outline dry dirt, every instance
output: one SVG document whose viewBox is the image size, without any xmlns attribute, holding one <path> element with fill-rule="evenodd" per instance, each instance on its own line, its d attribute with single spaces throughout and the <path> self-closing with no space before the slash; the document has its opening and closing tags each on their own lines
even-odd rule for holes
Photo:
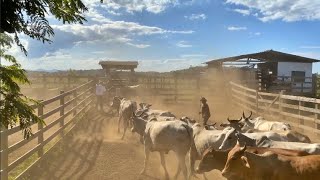
<svg viewBox="0 0 320 180">
<path fill-rule="evenodd" d="M 117 119 L 109 117 L 93 110 L 81 120 L 72 132 L 68 135 L 41 160 L 38 166 L 32 168 L 28 174 L 22 179 L 30 179 L 34 180 L 39 179 L 111 179 L 122 179 L 126 180 L 135 179 L 142 179 L 151 180 L 164 178 L 164 173 L 161 167 L 159 154 L 155 152 L 151 153 L 149 166 L 147 169 L 147 175 L 138 175 L 143 166 L 144 157 L 143 146 L 139 141 L 138 136 L 128 131 L 124 140 L 120 140 L 121 135 L 117 133 L 116 126 Z M 166 157 L 167 166 L 171 178 L 173 177 L 177 168 L 177 162 L 175 157 L 171 151 Z M 218 180 L 223 179 L 219 171 L 212 171 L 206 175 L 209 179 L 213 178 Z M 179 179 L 183 179 L 181 174 Z"/>
</svg>

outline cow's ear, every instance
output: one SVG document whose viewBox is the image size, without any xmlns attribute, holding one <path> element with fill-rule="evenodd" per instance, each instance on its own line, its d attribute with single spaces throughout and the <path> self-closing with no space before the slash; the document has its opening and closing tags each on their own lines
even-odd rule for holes
<svg viewBox="0 0 320 180">
<path fill-rule="evenodd" d="M 250 168 L 250 166 L 248 162 L 247 157 L 243 156 L 242 155 L 241 160 L 244 166 L 247 166 L 245 167 Z"/>
</svg>

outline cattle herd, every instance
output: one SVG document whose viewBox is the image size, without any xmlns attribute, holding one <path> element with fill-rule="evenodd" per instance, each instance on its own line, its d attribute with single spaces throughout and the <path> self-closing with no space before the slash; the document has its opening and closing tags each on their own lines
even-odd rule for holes
<svg viewBox="0 0 320 180">
<path fill-rule="evenodd" d="M 182 172 L 185 179 L 193 178 L 197 174 L 202 174 L 204 179 L 207 179 L 205 173 L 215 169 L 221 171 L 222 175 L 227 179 L 243 180 L 248 179 L 256 180 L 259 179 L 292 180 L 299 179 L 304 180 L 309 179 L 311 180 L 320 179 L 320 144 L 312 143 L 307 136 L 293 130 L 289 124 L 278 121 L 268 121 L 261 117 L 252 118 L 252 113 L 247 117 L 244 112 L 239 120 L 234 120 L 226 119 L 226 122 L 217 127 L 214 125 L 203 127 L 194 120 L 187 117 L 177 118 L 172 112 L 150 109 L 151 105 L 144 103 L 138 104 L 134 101 L 114 96 L 112 106 L 119 111 L 118 131 L 120 132 L 120 123 L 123 122 L 123 128 L 122 139 L 124 138 L 127 128 L 131 126 L 131 131 L 140 135 L 140 140 L 144 145 L 144 151 L 145 153 L 144 166 L 140 174 L 145 174 L 150 152 L 156 151 L 160 153 L 161 164 L 164 170 L 166 179 L 170 178 L 166 167 L 165 156 L 170 151 L 174 152 L 179 162 L 175 178 Z M 186 159 L 188 152 L 189 154 L 189 168 L 187 168 Z M 200 160 L 199 166 L 195 167 L 195 160 Z M 190 169 L 188 174 L 186 169 Z"/>
</svg>

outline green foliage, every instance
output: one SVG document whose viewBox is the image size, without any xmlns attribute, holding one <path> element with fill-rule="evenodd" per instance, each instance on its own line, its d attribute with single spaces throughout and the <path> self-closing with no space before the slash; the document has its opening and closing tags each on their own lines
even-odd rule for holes
<svg viewBox="0 0 320 180">
<path fill-rule="evenodd" d="M 7 34 L 1 33 L 0 36 L 0 43 L 1 47 L 3 47 L 0 51 L 0 56 L 1 60 L 7 61 L 9 65 L 4 65 L 0 64 L 0 81 L 1 79 L 0 88 L 0 126 L 8 128 L 10 126 L 12 127 L 18 124 L 23 131 L 25 138 L 31 136 L 31 130 L 30 125 L 37 122 L 44 123 L 41 119 L 34 114 L 34 110 L 30 106 L 30 104 L 36 104 L 39 103 L 27 97 L 20 93 L 20 88 L 18 83 L 25 84 L 29 83 L 28 79 L 27 79 L 25 70 L 21 68 L 21 66 L 14 57 L 5 53 L 6 49 L 10 48 L 13 41 Z"/>
<path fill-rule="evenodd" d="M 0 33 L 6 32 L 9 33 L 14 33 L 14 40 L 24 53 L 27 54 L 26 50 L 19 40 L 18 34 L 21 33 L 26 35 L 34 39 L 39 40 L 43 42 L 51 42 L 50 37 L 54 35 L 53 28 L 50 26 L 46 16 L 53 15 L 57 19 L 65 23 L 80 23 L 82 24 L 85 20 L 83 14 L 87 9 L 81 0 L 14 0 L 0 0 L 1 8 L 1 20 Z"/>
<path fill-rule="evenodd" d="M 55 34 L 47 19 L 49 15 L 64 23 L 82 23 L 86 21 L 82 13 L 88 10 L 84 5 L 81 0 L 0 0 L 1 16 L 0 21 L 0 58 L 5 60 L 10 65 L 4 65 L 0 63 L 0 126 L 8 128 L 10 126 L 15 126 L 19 124 L 24 133 L 25 137 L 29 137 L 31 134 L 31 130 L 30 126 L 34 123 L 45 123 L 40 118 L 36 116 L 30 104 L 39 103 L 20 93 L 20 89 L 19 84 L 28 84 L 30 83 L 26 76 L 26 72 L 12 55 L 6 54 L 6 50 L 10 48 L 14 42 L 18 45 L 25 55 L 27 55 L 27 51 L 21 43 L 18 34 L 23 34 L 29 37 L 44 42 L 51 42 L 50 37 Z M 13 34 L 13 38 L 7 34 L 5 33 L 9 33 Z"/>
</svg>

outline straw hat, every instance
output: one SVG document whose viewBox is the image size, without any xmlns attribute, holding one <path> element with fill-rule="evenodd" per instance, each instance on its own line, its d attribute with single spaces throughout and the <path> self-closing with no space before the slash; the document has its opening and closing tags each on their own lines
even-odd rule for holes
<svg viewBox="0 0 320 180">
<path fill-rule="evenodd" d="M 206 102 L 208 100 L 206 98 L 202 97 L 200 99 L 201 102 Z"/>
</svg>

